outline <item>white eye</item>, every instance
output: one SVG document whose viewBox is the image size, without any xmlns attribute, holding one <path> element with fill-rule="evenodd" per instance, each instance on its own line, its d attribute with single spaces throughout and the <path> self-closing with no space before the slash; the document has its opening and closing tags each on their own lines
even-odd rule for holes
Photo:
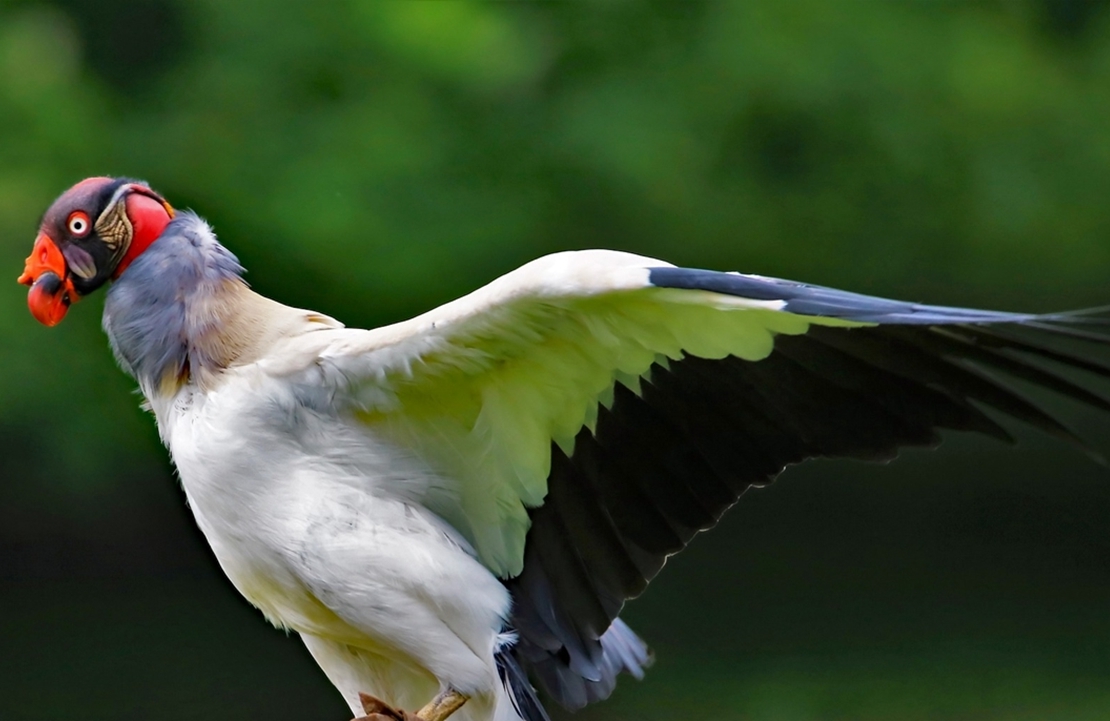
<svg viewBox="0 0 1110 721">
<path fill-rule="evenodd" d="M 88 233 L 90 226 L 90 222 L 86 214 L 82 212 L 77 212 L 70 216 L 67 225 L 69 232 L 75 236 L 80 237 Z"/>
</svg>

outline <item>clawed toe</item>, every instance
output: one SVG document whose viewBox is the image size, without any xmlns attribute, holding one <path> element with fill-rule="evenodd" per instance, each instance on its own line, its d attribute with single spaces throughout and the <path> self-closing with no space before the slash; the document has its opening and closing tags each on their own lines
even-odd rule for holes
<svg viewBox="0 0 1110 721">
<path fill-rule="evenodd" d="M 428 704 L 418 712 L 414 714 L 404 710 L 396 708 L 376 697 L 360 692 L 359 696 L 365 715 L 357 718 L 352 721 L 444 721 L 462 706 L 467 701 L 468 697 L 456 691 L 448 690 L 440 693 Z"/>
<path fill-rule="evenodd" d="M 359 696 L 365 715 L 357 718 L 352 721 L 424 721 L 415 714 L 396 708 L 373 696 L 361 692 Z"/>
</svg>

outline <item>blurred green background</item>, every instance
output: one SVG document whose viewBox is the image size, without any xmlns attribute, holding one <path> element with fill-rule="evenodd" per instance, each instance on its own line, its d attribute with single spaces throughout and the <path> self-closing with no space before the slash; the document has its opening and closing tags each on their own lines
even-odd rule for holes
<svg viewBox="0 0 1110 721">
<path fill-rule="evenodd" d="M 626 249 L 690 266 L 745 270 L 915 300 L 1035 311 L 1110 303 L 1110 7 L 1094 0 L 1054 0 L 977 3 L 881 2 L 263 2 L 259 0 L 0 0 L 0 252 L 9 280 L 0 289 L 0 719 L 336 719 L 350 716 L 297 641 L 271 629 L 225 582 L 192 522 L 150 418 L 139 411 L 132 383 L 115 369 L 98 324 L 101 297 L 87 299 L 55 330 L 42 329 L 25 311 L 25 289 L 14 283 L 42 212 L 57 194 L 86 175 L 123 174 L 145 178 L 176 205 L 200 211 L 247 266 L 256 290 L 364 327 L 398 320 L 457 296 L 542 253 L 587 246 Z M 625 616 L 655 647 L 659 661 L 643 683 L 625 679 L 612 700 L 577 716 L 587 720 L 1110 719 L 1110 474 L 1079 453 L 1027 434 L 1017 449 L 955 436 L 937 453 L 910 453 L 890 467 L 828 462 L 797 468 L 767 490 L 749 494 L 718 528 L 673 562 Z M 1110 450 L 1110 422 L 1054 404 L 1102 450 Z"/>
</svg>

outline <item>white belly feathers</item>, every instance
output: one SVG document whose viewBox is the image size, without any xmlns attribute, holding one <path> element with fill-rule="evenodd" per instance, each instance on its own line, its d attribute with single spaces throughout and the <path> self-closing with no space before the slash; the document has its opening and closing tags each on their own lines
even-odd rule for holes
<svg viewBox="0 0 1110 721">
<path fill-rule="evenodd" d="M 152 399 L 152 406 L 179 473 L 189 503 L 222 568 L 241 593 L 276 625 L 371 652 L 424 671 L 460 690 L 483 694 L 496 693 L 499 685 L 491 657 L 509 607 L 509 596 L 500 582 L 474 558 L 467 541 L 419 503 L 428 488 L 438 484 L 435 473 L 403 449 L 371 436 L 371 431 L 295 397 L 296 390 L 249 365 L 230 371 L 218 387 L 201 394 L 187 384 L 172 398 Z"/>
</svg>

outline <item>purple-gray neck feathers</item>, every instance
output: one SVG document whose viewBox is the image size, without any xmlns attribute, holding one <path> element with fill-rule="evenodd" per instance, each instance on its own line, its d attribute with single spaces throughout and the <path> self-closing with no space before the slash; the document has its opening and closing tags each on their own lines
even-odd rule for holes
<svg viewBox="0 0 1110 721">
<path fill-rule="evenodd" d="M 221 321 L 212 310 L 220 305 L 211 301 L 231 285 L 240 286 L 244 270 L 232 253 L 219 244 L 208 225 L 191 211 L 179 213 L 155 242 L 129 266 L 108 291 L 103 318 L 103 325 L 120 365 L 135 378 L 148 396 L 168 381 L 187 377 L 191 368 L 207 360 L 197 354 L 197 343 Z"/>
</svg>

